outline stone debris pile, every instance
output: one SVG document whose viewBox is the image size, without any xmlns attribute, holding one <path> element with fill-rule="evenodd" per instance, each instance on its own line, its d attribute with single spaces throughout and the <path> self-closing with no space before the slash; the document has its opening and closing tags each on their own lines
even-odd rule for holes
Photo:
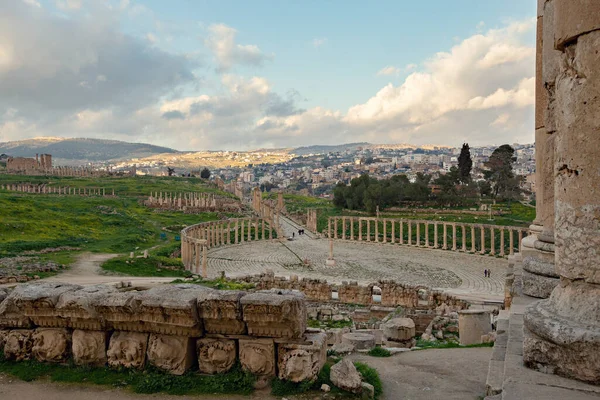
<svg viewBox="0 0 600 400">
<path fill-rule="evenodd" d="M 143 368 L 148 364 L 178 375 L 196 367 L 203 373 L 213 374 L 227 372 L 238 360 L 244 369 L 264 380 L 274 377 L 295 382 L 314 379 L 326 361 L 327 338 L 325 333 L 306 333 L 306 308 L 304 295 L 298 292 L 275 290 L 248 293 L 237 291 L 219 291 L 193 284 L 165 285 L 142 291 L 120 291 L 114 287 L 102 285 L 85 287 L 61 283 L 37 282 L 20 285 L 10 292 L 0 288 L 0 345 L 7 359 L 17 361 L 35 359 L 41 362 L 65 363 L 71 359 L 77 365 Z"/>
</svg>

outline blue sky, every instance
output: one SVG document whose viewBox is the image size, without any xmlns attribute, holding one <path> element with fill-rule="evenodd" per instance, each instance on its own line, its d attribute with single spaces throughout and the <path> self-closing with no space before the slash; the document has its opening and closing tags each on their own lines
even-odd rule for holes
<svg viewBox="0 0 600 400">
<path fill-rule="evenodd" d="M 181 148 L 240 148 L 270 146 L 283 147 L 317 143 L 334 143 L 364 140 L 375 142 L 411 142 L 448 144 L 452 142 L 533 141 L 532 96 L 535 0 L 382 1 L 378 2 L 338 1 L 268 1 L 128 0 L 16 0 L 0 7 L 0 79 L 11 79 L 0 99 L 0 140 L 37 136 L 87 136 L 146 141 Z M 30 52 L 44 53 L 50 46 L 54 62 L 35 63 Z M 64 105 L 43 91 L 61 89 Z M 38 27 L 32 32 L 20 31 L 17 24 Z"/>
</svg>

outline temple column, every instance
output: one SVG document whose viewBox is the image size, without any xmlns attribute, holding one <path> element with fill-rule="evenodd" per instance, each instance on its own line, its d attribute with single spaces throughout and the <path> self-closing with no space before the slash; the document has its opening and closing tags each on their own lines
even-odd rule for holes
<svg viewBox="0 0 600 400">
<path fill-rule="evenodd" d="M 525 311 L 523 360 L 526 365 L 595 384 L 600 384 L 600 240 L 600 190 L 598 185 L 600 174 L 600 45 L 600 2 L 581 0 L 554 0 L 545 3 L 543 37 L 545 46 L 548 11 L 553 7 L 553 45 L 560 53 L 560 64 L 556 65 L 543 53 L 544 68 L 559 68 L 554 87 L 546 121 L 546 130 L 550 120 L 554 120 L 556 129 L 553 167 L 554 185 L 554 230 L 555 270 L 560 277 L 560 281 L 548 298 L 531 304 Z M 543 248 L 547 229 L 545 224 L 544 229 L 534 246 Z"/>
</svg>

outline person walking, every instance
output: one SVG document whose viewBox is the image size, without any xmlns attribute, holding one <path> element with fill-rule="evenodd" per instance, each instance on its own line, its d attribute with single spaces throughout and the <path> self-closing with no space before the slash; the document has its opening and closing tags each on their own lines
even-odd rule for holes
<svg viewBox="0 0 600 400">
<path fill-rule="evenodd" d="M 488 275 L 488 270 L 486 269 L 484 269 L 484 277 L 487 277 Z"/>
</svg>

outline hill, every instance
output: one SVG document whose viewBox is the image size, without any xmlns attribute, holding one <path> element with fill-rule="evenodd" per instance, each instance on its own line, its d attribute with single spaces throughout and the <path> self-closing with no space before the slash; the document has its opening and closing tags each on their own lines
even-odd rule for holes
<svg viewBox="0 0 600 400">
<path fill-rule="evenodd" d="M 174 149 L 142 143 L 132 143 L 114 140 L 79 138 L 36 138 L 24 140 L 0 143 L 0 154 L 5 153 L 11 156 L 20 157 L 35 157 L 36 153 L 43 154 L 51 154 L 55 160 L 63 160 L 73 163 L 96 162 L 110 161 L 148 157 L 156 154 L 167 153 L 179 153 Z"/>
<path fill-rule="evenodd" d="M 299 147 L 291 150 L 290 152 L 296 155 L 323 154 L 334 152 L 344 152 L 348 150 L 354 151 L 360 147 L 366 148 L 372 146 L 370 143 L 364 142 L 359 143 L 352 143 L 336 145 L 315 145 Z"/>
</svg>

